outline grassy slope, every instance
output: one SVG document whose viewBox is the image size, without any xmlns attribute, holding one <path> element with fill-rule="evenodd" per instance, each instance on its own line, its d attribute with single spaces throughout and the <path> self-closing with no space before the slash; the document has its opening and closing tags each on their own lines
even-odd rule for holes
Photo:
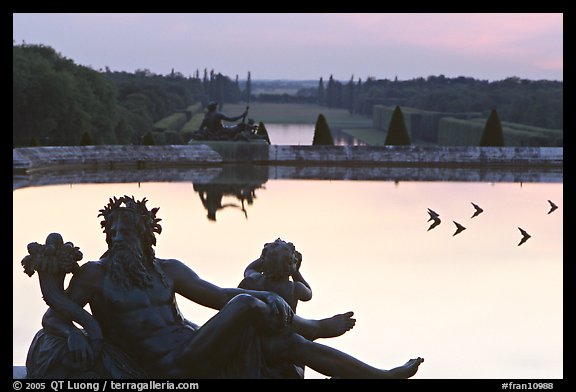
<svg viewBox="0 0 576 392">
<path fill-rule="evenodd" d="M 250 108 L 248 116 L 258 122 L 281 124 L 315 124 L 318 116 L 321 112 L 326 118 L 329 126 L 334 129 L 338 128 L 342 131 L 351 135 L 369 144 L 382 145 L 384 142 L 386 133 L 382 131 L 372 128 L 372 118 L 365 116 L 351 116 L 346 109 L 330 109 L 318 105 L 300 104 L 291 104 L 261 103 L 255 102 L 250 104 Z M 232 116 L 242 113 L 246 106 L 245 104 L 225 104 L 222 111 Z"/>
<path fill-rule="evenodd" d="M 323 113 L 331 127 L 352 127 L 359 128 L 372 126 L 372 118 L 364 116 L 350 116 L 347 110 L 339 109 L 330 109 L 316 105 L 300 104 L 286 104 L 264 103 L 252 102 L 250 106 L 248 117 L 254 119 L 257 123 L 261 121 L 265 123 L 288 124 L 315 124 L 319 113 Z M 222 111 L 232 116 L 242 113 L 246 106 L 245 104 L 225 104 Z"/>
</svg>

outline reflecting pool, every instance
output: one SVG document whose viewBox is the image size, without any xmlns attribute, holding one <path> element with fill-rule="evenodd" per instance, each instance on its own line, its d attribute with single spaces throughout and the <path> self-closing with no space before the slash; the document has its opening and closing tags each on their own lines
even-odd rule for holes
<svg viewBox="0 0 576 392">
<path fill-rule="evenodd" d="M 220 286 L 237 286 L 247 265 L 259 256 L 263 244 L 279 238 L 293 242 L 303 256 L 301 272 L 313 289 L 312 300 L 298 304 L 298 314 L 316 319 L 352 310 L 357 320 L 355 328 L 340 337 L 319 341 L 381 368 L 394 367 L 415 356 L 426 358 L 415 378 L 529 378 L 563 378 L 563 183 L 515 182 L 371 181 L 272 179 L 265 178 L 226 182 L 146 182 L 52 185 L 20 188 L 13 191 L 13 364 L 24 364 L 27 350 L 46 308 L 42 300 L 36 275 L 27 277 L 20 264 L 29 242 L 43 242 L 49 232 L 57 232 L 82 249 L 85 261 L 98 259 L 106 249 L 98 212 L 112 196 L 126 195 L 148 199 L 148 208 L 158 207 L 163 229 L 155 249 L 158 257 L 180 259 L 197 272 L 200 276 Z M 215 313 L 178 297 L 180 309 L 188 319 L 201 324 Z M 428 208 L 437 212 L 442 222 L 430 230 Z M 532 236 L 520 246 L 520 227 Z M 325 378 L 308 368 L 306 378 Z M 484 211 L 476 217 L 471 202 L 481 206 Z M 549 199 L 560 207 L 549 214 Z M 456 235 L 456 221 L 467 228 Z"/>
<path fill-rule="evenodd" d="M 272 144 L 279 145 L 311 145 L 313 140 L 314 132 L 314 124 L 277 124 L 271 123 L 265 125 Z M 365 145 L 364 142 L 345 133 L 336 128 L 331 129 L 335 145 Z"/>
</svg>

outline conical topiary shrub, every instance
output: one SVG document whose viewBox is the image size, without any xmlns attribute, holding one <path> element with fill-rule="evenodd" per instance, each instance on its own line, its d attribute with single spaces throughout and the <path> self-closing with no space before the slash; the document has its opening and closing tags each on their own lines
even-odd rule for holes
<svg viewBox="0 0 576 392">
<path fill-rule="evenodd" d="M 150 131 L 148 131 L 142 136 L 141 141 L 141 145 L 156 145 L 154 137 Z"/>
<path fill-rule="evenodd" d="M 94 145 L 92 138 L 89 132 L 88 131 L 84 131 L 81 137 L 80 144 L 80 146 L 85 146 Z"/>
<path fill-rule="evenodd" d="M 411 140 L 407 130 L 403 114 L 399 106 L 396 106 L 391 118 L 388 128 L 387 134 L 384 145 L 411 145 Z"/>
<path fill-rule="evenodd" d="M 265 126 L 263 122 L 261 121 L 260 121 L 255 135 L 264 136 L 268 143 L 269 144 L 271 144 L 270 140 L 269 135 Z"/>
<path fill-rule="evenodd" d="M 315 125 L 314 134 L 312 145 L 334 145 L 334 140 L 329 126 L 324 115 L 323 114 L 319 114 Z"/>
<path fill-rule="evenodd" d="M 495 108 L 492 110 L 487 120 L 481 137 L 480 144 L 481 147 L 502 147 L 505 145 L 503 136 L 503 132 L 501 122 Z"/>
</svg>

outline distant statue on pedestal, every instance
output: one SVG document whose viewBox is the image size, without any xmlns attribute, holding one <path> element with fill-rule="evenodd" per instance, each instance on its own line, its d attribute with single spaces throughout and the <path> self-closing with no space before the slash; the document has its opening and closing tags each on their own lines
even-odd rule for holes
<svg viewBox="0 0 576 392">
<path fill-rule="evenodd" d="M 218 102 L 212 101 L 207 106 L 207 111 L 199 128 L 196 132 L 193 132 L 191 141 L 249 141 L 254 140 L 263 141 L 269 144 L 266 137 L 257 134 L 257 128 L 252 120 L 246 123 L 246 117 L 248 113 L 249 107 L 247 106 L 244 112 L 237 116 L 229 116 L 217 110 L 218 106 Z M 225 126 L 222 121 L 234 122 L 242 119 L 242 122 L 231 126 Z"/>
</svg>

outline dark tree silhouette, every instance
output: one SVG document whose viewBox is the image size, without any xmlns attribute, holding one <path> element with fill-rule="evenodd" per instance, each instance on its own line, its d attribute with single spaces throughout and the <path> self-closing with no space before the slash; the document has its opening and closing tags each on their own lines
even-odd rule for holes
<svg viewBox="0 0 576 392">
<path fill-rule="evenodd" d="M 336 83 L 332 75 L 330 75 L 327 85 L 325 93 L 325 102 L 328 108 L 332 108 L 334 106 L 335 100 L 335 85 Z"/>
<path fill-rule="evenodd" d="M 323 79 L 324 78 L 320 77 L 318 88 L 318 104 L 321 106 L 323 106 L 325 102 L 325 90 L 324 86 Z"/>
<path fill-rule="evenodd" d="M 391 118 L 388 129 L 387 135 L 385 141 L 384 145 L 410 145 L 411 141 L 410 137 L 408 133 L 403 114 L 399 106 L 396 106 Z"/>
<path fill-rule="evenodd" d="M 154 138 L 154 137 L 150 131 L 147 131 L 143 136 L 141 140 L 141 145 L 156 145 Z"/>
<path fill-rule="evenodd" d="M 352 74 L 350 81 L 346 85 L 343 92 L 342 103 L 345 108 L 349 111 L 350 115 L 354 115 L 355 101 L 355 88 L 354 77 Z"/>
<path fill-rule="evenodd" d="M 312 145 L 334 145 L 334 140 L 329 126 L 324 115 L 319 113 L 315 126 L 313 141 Z"/>
<path fill-rule="evenodd" d="M 82 135 L 80 142 L 80 145 L 83 146 L 94 145 L 94 143 L 90 134 L 88 131 L 85 131 Z"/>
<path fill-rule="evenodd" d="M 491 146 L 492 147 L 502 147 L 505 145 L 504 140 L 502 127 L 501 122 L 497 113 L 496 109 L 492 109 L 492 110 L 488 118 L 481 137 L 480 144 L 481 147 Z"/>
<path fill-rule="evenodd" d="M 251 72 L 249 71 L 247 75 L 247 78 L 244 93 L 244 98 L 245 102 L 250 102 L 250 98 L 252 94 L 252 93 Z"/>
</svg>

